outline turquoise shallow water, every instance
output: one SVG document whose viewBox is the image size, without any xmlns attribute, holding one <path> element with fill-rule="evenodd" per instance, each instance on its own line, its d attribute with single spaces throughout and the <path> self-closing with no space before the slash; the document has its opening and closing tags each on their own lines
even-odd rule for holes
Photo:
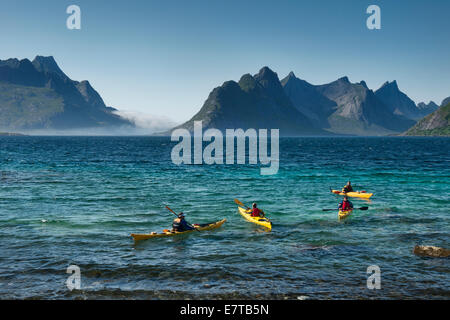
<svg viewBox="0 0 450 320">
<path fill-rule="evenodd" d="M 450 138 L 283 138 L 280 142 L 280 170 L 276 176 L 260 176 L 258 166 L 242 165 L 175 165 L 169 160 L 173 144 L 167 138 L 141 137 L 2 137 L 0 141 L 0 298 L 9 298 L 138 298 L 152 299 L 197 298 L 296 298 L 300 296 L 316 299 L 403 298 L 448 299 L 450 295 L 450 259 L 419 258 L 411 253 L 415 243 L 450 247 Z M 177 211 L 184 211 L 193 224 L 228 218 L 228 222 L 218 230 L 174 238 L 150 240 L 135 245 L 129 235 L 133 233 L 159 231 L 169 226 L 173 217 L 164 207 L 165 203 Z M 339 222 L 336 212 L 324 212 L 321 208 L 335 208 L 340 198 L 329 193 L 329 187 L 341 187 L 349 177 L 357 187 L 376 193 L 370 201 L 351 199 L 356 207 L 369 205 L 369 211 L 355 211 L 349 219 Z M 255 200 L 273 220 L 273 231 L 268 233 L 238 216 L 234 197 L 248 204 Z M 66 286 L 66 268 L 72 263 L 81 267 L 81 290 L 69 291 Z M 369 265 L 378 265 L 381 270 L 381 290 L 368 290 L 366 269 Z"/>
</svg>

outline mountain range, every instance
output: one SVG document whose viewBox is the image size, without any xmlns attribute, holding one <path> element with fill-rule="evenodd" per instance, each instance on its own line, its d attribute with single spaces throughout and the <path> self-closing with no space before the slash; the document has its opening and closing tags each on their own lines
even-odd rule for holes
<svg viewBox="0 0 450 320">
<path fill-rule="evenodd" d="M 349 135 L 380 135 L 397 134 L 403 132 L 414 125 L 418 120 L 436 110 L 438 106 L 432 101 L 428 104 L 423 103 L 415 104 L 407 95 L 400 91 L 396 81 L 386 83 L 376 91 L 369 89 L 364 81 L 357 83 L 351 83 L 347 77 L 343 77 L 333 82 L 321 85 L 314 85 L 296 77 L 292 71 L 281 81 L 276 73 L 267 67 L 263 67 L 256 75 L 244 74 L 239 81 L 227 81 L 221 86 L 214 88 L 200 110 L 188 121 L 174 128 L 183 128 L 193 131 L 193 121 L 203 121 L 203 128 L 216 128 L 222 130 L 229 128 L 279 128 L 281 135 L 328 135 L 332 134 Z"/>
<path fill-rule="evenodd" d="M 192 132 L 194 121 L 203 121 L 203 129 L 214 128 L 222 130 L 239 128 L 246 129 L 251 128 L 280 129 L 280 135 L 288 136 L 307 135 L 382 135 L 399 134 L 406 131 L 424 117 L 438 110 L 438 105 L 432 101 L 427 104 L 422 102 L 417 104 L 400 90 L 396 81 L 386 82 L 376 91 L 371 90 L 364 81 L 353 83 L 345 76 L 327 84 L 315 85 L 299 78 L 292 72 L 280 80 L 277 74 L 268 67 L 263 67 L 256 75 L 244 74 L 238 82 L 230 80 L 213 89 L 198 112 L 188 121 L 164 133 L 169 135 L 173 129 L 185 128 Z M 114 128 L 135 128 L 135 122 L 118 116 L 116 109 L 106 106 L 100 95 L 87 80 L 79 82 L 71 79 L 60 69 L 53 57 L 37 56 L 33 61 L 16 59 L 0 60 L 0 131 L 28 131 L 48 129 L 61 130 L 100 128 L 107 130 Z M 443 101 L 443 105 L 450 103 L 450 97 Z"/>
<path fill-rule="evenodd" d="M 203 121 L 203 128 L 215 128 L 223 131 L 228 128 L 240 128 L 244 129 L 253 128 L 282 128 L 284 135 L 321 134 L 326 133 L 319 128 L 314 126 L 313 122 L 300 112 L 297 109 L 285 93 L 276 73 L 266 67 L 261 69 L 257 75 L 244 74 L 238 82 L 232 81 L 227 81 L 221 86 L 216 88 L 210 93 L 201 110 L 188 121 L 177 128 L 185 128 L 192 132 L 194 121 Z"/>
<path fill-rule="evenodd" d="M 133 123 L 115 114 L 116 109 L 106 106 L 98 92 L 86 81 L 79 82 L 70 79 L 58 66 L 53 57 L 38 56 L 32 61 L 26 59 L 20 60 L 16 59 L 0 60 L 0 130 L 37 130 L 48 129 L 65 130 L 85 128 L 93 128 L 134 127 Z"/>
</svg>

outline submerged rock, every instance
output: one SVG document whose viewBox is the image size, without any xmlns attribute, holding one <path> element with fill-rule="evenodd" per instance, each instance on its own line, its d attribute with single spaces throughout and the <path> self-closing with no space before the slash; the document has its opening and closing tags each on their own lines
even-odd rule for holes
<svg viewBox="0 0 450 320">
<path fill-rule="evenodd" d="M 448 249 L 432 246 L 422 246 L 416 245 L 414 248 L 413 253 L 419 256 L 440 257 L 449 257 L 450 255 L 450 250 Z"/>
</svg>

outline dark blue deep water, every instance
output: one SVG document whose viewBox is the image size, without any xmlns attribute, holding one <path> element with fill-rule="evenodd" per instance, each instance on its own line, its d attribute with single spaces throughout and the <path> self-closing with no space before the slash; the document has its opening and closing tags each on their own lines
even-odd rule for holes
<svg viewBox="0 0 450 320">
<path fill-rule="evenodd" d="M 280 141 L 280 168 L 277 175 L 261 177 L 258 165 L 174 165 L 169 158 L 173 144 L 168 138 L 142 137 L 1 137 L 0 142 L 0 298 L 89 299 L 119 298 L 144 299 L 222 298 L 321 299 L 399 298 L 404 299 L 448 299 L 450 295 L 450 259 L 422 258 L 411 253 L 415 244 L 450 247 L 450 138 L 285 138 Z M 177 211 L 184 211 L 192 224 L 223 219 L 229 220 L 219 229 L 180 237 L 150 240 L 135 244 L 129 234 L 159 231 L 170 226 L 173 216 L 164 207 L 165 203 Z M 375 193 L 371 201 L 351 199 L 356 207 L 369 206 L 368 211 L 356 211 L 346 220 L 338 221 L 336 211 L 324 212 L 321 208 L 335 208 L 340 198 L 329 193 L 329 187 L 341 188 L 348 178 L 357 188 Z M 256 201 L 273 220 L 273 231 L 268 232 L 243 220 L 233 201 L 235 197 L 248 204 Z M 68 291 L 66 268 L 73 263 L 81 268 L 81 290 Z M 381 270 L 381 290 L 370 290 L 366 288 L 367 268 L 377 264 Z"/>
</svg>

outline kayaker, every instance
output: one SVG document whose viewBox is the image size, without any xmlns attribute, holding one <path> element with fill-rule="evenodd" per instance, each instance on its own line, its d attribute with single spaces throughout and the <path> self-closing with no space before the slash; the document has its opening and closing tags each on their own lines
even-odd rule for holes
<svg viewBox="0 0 450 320">
<path fill-rule="evenodd" d="M 347 196 L 344 196 L 344 200 L 339 203 L 339 209 L 343 211 L 351 210 L 353 209 L 353 205 L 352 202 L 349 201 Z"/>
<path fill-rule="evenodd" d="M 349 180 L 342 190 L 343 193 L 353 192 L 354 191 L 350 181 Z"/>
<path fill-rule="evenodd" d="M 264 212 L 258 208 L 257 209 L 257 205 L 258 204 L 254 203 L 252 205 L 252 211 L 251 216 L 254 217 L 264 217 Z"/>
<path fill-rule="evenodd" d="M 173 231 L 178 232 L 182 232 L 195 229 L 195 228 L 190 225 L 185 219 L 184 213 L 182 211 L 178 216 L 178 217 L 173 220 L 173 226 L 172 224 Z"/>
</svg>

